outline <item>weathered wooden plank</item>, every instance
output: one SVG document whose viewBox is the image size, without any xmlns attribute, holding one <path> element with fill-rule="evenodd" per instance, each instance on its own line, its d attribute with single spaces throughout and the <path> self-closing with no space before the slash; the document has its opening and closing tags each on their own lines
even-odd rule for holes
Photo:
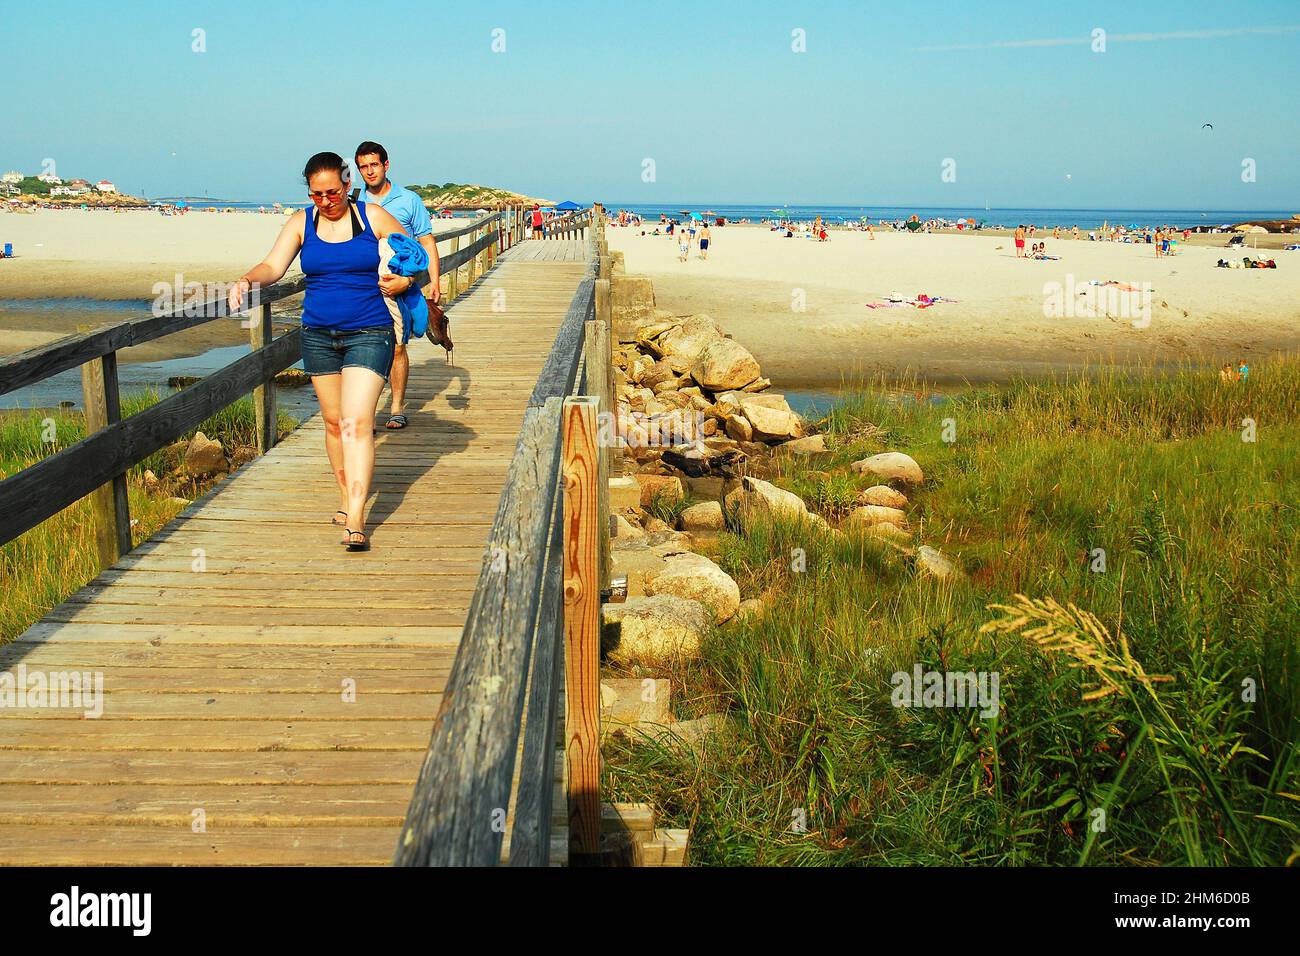
<svg viewBox="0 0 1300 956">
<path fill-rule="evenodd" d="M 82 720 L 72 728 L 66 721 L 0 721 L 0 749 L 35 750 L 59 750 L 75 752 L 166 750 L 200 753 L 227 751 L 261 752 L 268 751 L 314 751 L 325 750 L 422 751 L 429 736 L 428 719 L 397 721 L 280 721 L 251 719 L 232 721 L 175 720 L 142 721 Z M 7 818 L 7 807 L 0 792 L 0 818 Z"/>
<path fill-rule="evenodd" d="M 542 563 L 536 559 L 547 547 L 552 500 L 559 471 L 559 400 L 554 398 L 541 408 L 530 408 L 525 414 L 518 447 L 492 531 L 478 590 L 467 616 L 465 632 L 422 770 L 406 818 L 394 861 L 400 865 L 494 865 L 500 857 L 504 821 L 521 722 L 531 642 L 541 588 Z"/>
<path fill-rule="evenodd" d="M 215 866 L 233 865 L 302 866 L 380 866 L 389 863 L 394 830 L 380 826 L 318 826 L 287 828 L 219 828 L 195 834 L 190 826 L 110 826 L 8 825 L 0 821 L 0 865 L 19 866 L 165 866 L 188 865 Z"/>
<path fill-rule="evenodd" d="M 556 729 L 559 693 L 563 682 L 564 655 L 562 649 L 563 624 L 561 611 L 563 594 L 563 503 L 561 494 L 555 494 L 552 503 L 549 540 L 545 555 L 545 566 L 533 639 L 534 643 L 516 798 L 507 857 L 510 866 L 548 866 L 550 854 L 555 775 L 557 762 Z"/>
</svg>

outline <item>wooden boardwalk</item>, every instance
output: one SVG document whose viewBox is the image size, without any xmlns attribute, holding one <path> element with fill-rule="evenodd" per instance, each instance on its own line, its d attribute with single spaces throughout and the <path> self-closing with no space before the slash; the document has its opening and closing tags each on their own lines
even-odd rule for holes
<svg viewBox="0 0 1300 956">
<path fill-rule="evenodd" d="M 378 434 L 368 553 L 346 553 L 330 520 L 338 495 L 323 452 L 323 422 L 315 415 L 266 455 L 250 463 L 0 651 L 0 670 L 103 672 L 103 716 L 87 719 L 79 709 L 7 709 L 0 723 L 0 864 L 183 864 L 389 864 L 456 651 L 525 405 L 586 265 L 581 240 L 519 243 L 451 310 L 456 366 L 445 365 L 442 351 L 422 341 L 413 343 L 407 430 Z"/>
</svg>

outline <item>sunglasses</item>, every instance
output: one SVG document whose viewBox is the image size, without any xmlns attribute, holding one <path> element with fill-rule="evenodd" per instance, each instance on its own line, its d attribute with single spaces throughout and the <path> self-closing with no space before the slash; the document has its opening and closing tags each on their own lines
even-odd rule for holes
<svg viewBox="0 0 1300 956">
<path fill-rule="evenodd" d="M 321 191 L 309 191 L 308 195 L 314 201 L 319 202 L 328 198 L 332 200 L 340 197 L 343 193 L 343 187 L 334 189 Z"/>
</svg>

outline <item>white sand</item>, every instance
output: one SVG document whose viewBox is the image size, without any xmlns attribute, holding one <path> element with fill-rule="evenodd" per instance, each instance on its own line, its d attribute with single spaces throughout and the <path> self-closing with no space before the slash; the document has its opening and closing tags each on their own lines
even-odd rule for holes
<svg viewBox="0 0 1300 956">
<path fill-rule="evenodd" d="M 1300 251 L 1260 253 L 1278 260 L 1277 270 L 1216 269 L 1217 259 L 1243 255 L 1220 248 L 1182 246 L 1173 258 L 1155 259 L 1151 246 L 1046 239 L 1048 252 L 1062 257 L 1059 261 L 1017 261 L 1011 238 L 967 235 L 914 235 L 833 231 L 829 243 L 787 238 L 762 227 L 714 227 L 708 261 L 701 261 L 696 250 L 686 264 L 677 261 L 676 239 L 639 235 L 639 229 L 609 228 L 610 249 L 624 251 L 627 272 L 653 276 L 658 306 L 679 313 L 708 312 L 757 356 L 767 375 L 783 386 L 835 385 L 861 376 L 898 375 L 910 369 L 933 381 L 1000 379 L 1018 370 L 1030 374 L 1105 362 L 1166 362 L 1196 357 L 1218 362 L 1243 358 L 1256 361 L 1274 351 L 1300 349 Z M 1092 279 L 1151 284 L 1149 323 L 1143 327 L 1139 294 L 1115 299 L 1115 313 L 1126 299 L 1134 318 L 1102 315 L 1049 318 L 1043 312 L 1054 282 L 1063 295 L 1068 284 L 1081 285 Z M 871 310 L 864 303 L 883 300 L 892 291 L 911 298 L 923 293 L 960 300 L 924 309 L 904 307 Z M 806 310 L 795 311 L 802 293 Z"/>
<path fill-rule="evenodd" d="M 0 243 L 12 242 L 17 259 L 0 261 L 0 298 L 81 296 L 112 299 L 152 299 L 155 282 L 174 282 L 176 273 L 181 271 L 186 282 L 232 281 L 265 256 L 288 217 L 278 214 L 190 212 L 183 216 L 162 217 L 157 211 L 63 210 L 43 209 L 28 213 L 0 213 Z M 469 220 L 434 220 L 435 232 L 461 227 Z"/>
</svg>

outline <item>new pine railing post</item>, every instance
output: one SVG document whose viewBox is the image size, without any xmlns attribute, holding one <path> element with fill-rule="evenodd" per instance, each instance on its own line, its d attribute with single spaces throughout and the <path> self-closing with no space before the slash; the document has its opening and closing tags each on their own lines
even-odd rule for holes
<svg viewBox="0 0 1300 956">
<path fill-rule="evenodd" d="M 265 454 L 275 445 L 277 436 L 277 399 L 275 382 L 273 377 L 253 390 L 253 398 L 257 445 L 259 454 Z M 255 351 L 272 343 L 273 333 L 270 303 L 255 305 L 249 312 L 248 323 L 251 350 Z"/>
<path fill-rule="evenodd" d="M 563 550 L 566 693 L 566 735 L 567 789 L 571 860 L 591 862 L 599 854 L 601 833 L 599 707 L 600 598 L 598 521 L 600 489 L 598 485 L 597 399 L 586 396 L 565 398 L 563 409 Z"/>
<path fill-rule="evenodd" d="M 108 568 L 132 548 L 126 474 L 121 474 L 89 495 L 95 522 L 96 543 L 101 567 Z M 116 352 L 110 352 L 87 363 L 81 367 L 85 424 L 87 436 L 121 420 Z"/>
</svg>

